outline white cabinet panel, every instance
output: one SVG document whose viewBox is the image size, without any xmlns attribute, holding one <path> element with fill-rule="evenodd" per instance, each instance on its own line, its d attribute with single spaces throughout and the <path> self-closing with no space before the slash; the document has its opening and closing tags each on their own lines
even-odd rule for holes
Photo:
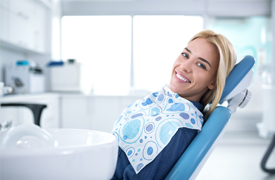
<svg viewBox="0 0 275 180">
<path fill-rule="evenodd" d="M 40 3 L 35 3 L 34 6 L 34 12 L 35 16 L 33 16 L 33 23 L 32 21 L 33 27 L 33 36 L 32 34 L 33 42 L 33 48 L 40 52 L 45 52 L 45 48 L 46 30 L 46 13 L 47 11 L 44 6 L 41 6 Z"/>
<path fill-rule="evenodd" d="M 107 96 L 106 97 L 102 96 L 95 96 L 90 99 L 90 109 L 91 109 L 93 113 L 92 114 L 91 128 L 97 130 L 108 132 L 111 132 L 113 125 L 118 118 L 119 118 L 121 113 L 119 103 L 120 105 L 120 99 L 119 97 L 115 97 Z"/>
<path fill-rule="evenodd" d="M 1 97 L 1 102 L 4 103 L 33 103 L 44 104 L 48 106 L 42 111 L 41 117 L 41 121 L 40 123 L 42 128 L 59 128 L 60 126 L 60 105 L 59 96 L 55 94 L 38 94 L 36 95 L 16 95 L 6 96 L 2 98 Z M 26 107 L 2 107 L 0 110 L 6 114 L 3 118 L 7 120 L 13 120 L 13 125 L 16 125 L 24 123 L 34 123 L 34 119 L 31 110 Z"/>
<path fill-rule="evenodd" d="M 3 7 L 4 6 L 0 6 L 0 39 L 6 41 L 8 41 L 8 32 L 9 20 L 8 22 L 9 17 L 9 13 L 8 9 Z"/>
<path fill-rule="evenodd" d="M 12 126 L 16 126 L 16 125 L 20 124 L 18 116 L 18 108 L 8 107 L 0 107 L 0 123 L 3 125 L 7 123 L 8 122 L 12 122 Z"/>
<path fill-rule="evenodd" d="M 59 109 L 60 104 L 59 99 L 57 96 L 52 96 L 54 97 L 41 97 L 36 99 L 29 100 L 30 103 L 37 103 L 46 104 L 47 106 L 43 111 L 41 117 L 41 127 L 46 128 L 59 128 L 60 126 L 60 107 Z"/>
<path fill-rule="evenodd" d="M 33 18 L 35 14 L 33 13 L 34 7 L 34 2 L 31 0 L 25 0 L 21 1 L 15 0 L 11 0 L 10 3 L 10 17 L 9 15 L 10 21 L 9 32 L 10 32 L 9 36 L 9 40 L 16 45 L 22 46 L 30 49 L 33 43 L 32 40 L 32 33 L 33 35 L 32 28 L 32 22 L 33 22 L 32 18 Z"/>
<path fill-rule="evenodd" d="M 9 9 L 9 4 L 10 0 L 1 0 L 0 3 L 0 8 L 7 9 Z"/>
<path fill-rule="evenodd" d="M 61 128 L 74 128 L 89 129 L 103 131 L 107 132 L 111 132 L 113 126 L 116 121 L 120 116 L 125 107 L 134 102 L 134 101 L 140 97 L 120 96 L 96 96 L 74 95 L 61 95 L 61 113 L 62 121 Z"/>
<path fill-rule="evenodd" d="M 84 96 L 79 96 L 75 97 L 62 97 L 61 100 L 61 106 L 62 118 L 61 127 L 64 128 L 72 128 L 89 129 L 90 125 L 89 124 L 90 120 L 89 111 L 89 98 L 87 98 Z"/>
<path fill-rule="evenodd" d="M 45 30 L 47 21 L 47 14 L 48 10 L 45 5 L 38 0 L 12 0 L 5 2 L 6 1 L 0 3 L 0 10 L 1 8 L 0 16 L 1 14 L 0 21 L 1 29 L 0 36 L 0 40 L 4 41 L 3 44 L 9 47 L 18 46 L 16 47 L 20 48 L 39 53 L 44 53 L 46 48 L 45 46 L 46 34 Z"/>
<path fill-rule="evenodd" d="M 26 48 L 30 48 L 31 44 L 30 39 L 31 35 L 30 37 L 31 32 L 29 30 L 29 25 L 28 21 L 24 19 L 20 16 L 16 14 L 10 14 L 10 23 L 9 38 L 9 42 L 13 43 L 14 45 L 21 46 Z"/>
<path fill-rule="evenodd" d="M 127 96 L 93 96 L 78 94 L 47 94 L 27 95 L 19 95 L 7 96 L 0 99 L 4 103 L 18 102 L 33 103 L 38 103 L 45 104 L 48 106 L 43 110 L 41 118 L 41 128 L 65 128 L 88 129 L 103 131 L 107 132 L 111 132 L 113 126 L 116 121 L 120 116 L 125 107 L 129 105 L 138 99 L 141 99 L 141 97 Z M 13 125 L 16 125 L 24 123 L 33 123 L 34 121 L 32 113 L 28 108 L 24 107 L 3 107 L 0 113 L 2 119 L 2 110 L 5 110 L 6 114 L 3 119 L 9 120 L 13 120 Z"/>
<path fill-rule="evenodd" d="M 66 96 L 62 97 L 61 105 L 62 107 L 62 128 L 72 128 L 89 129 L 102 131 L 109 132 L 111 131 L 114 123 L 119 117 L 121 112 L 120 113 L 119 101 L 120 101 L 118 97 L 91 96 L 80 95 L 74 97 Z"/>
</svg>

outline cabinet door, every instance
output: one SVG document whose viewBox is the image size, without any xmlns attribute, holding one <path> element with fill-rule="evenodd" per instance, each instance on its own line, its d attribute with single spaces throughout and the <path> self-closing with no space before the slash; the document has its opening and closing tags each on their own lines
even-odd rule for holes
<svg viewBox="0 0 275 180">
<path fill-rule="evenodd" d="M 14 43 L 16 45 L 21 46 L 26 48 L 30 48 L 32 43 L 32 36 L 33 32 L 31 23 L 32 21 L 32 12 L 34 8 L 32 0 L 27 0 L 21 1 L 15 0 L 11 0 L 10 3 L 10 15 L 9 38 L 10 42 Z"/>
<path fill-rule="evenodd" d="M 10 107 L 0 107 L 0 124 L 3 126 L 7 125 L 7 122 L 11 122 L 13 127 L 14 126 L 15 126 L 21 123 L 20 121 L 19 123 L 20 118 L 18 118 L 18 108 Z"/>
<path fill-rule="evenodd" d="M 46 24 L 51 22 L 47 22 L 48 16 L 47 18 L 48 8 L 39 0 L 0 0 L 0 40 L 7 42 L 12 45 L 20 48 L 24 50 L 29 50 L 34 51 L 40 53 L 46 53 L 46 44 L 45 46 L 46 38 L 46 28 L 47 28 Z"/>
<path fill-rule="evenodd" d="M 7 9 L 9 9 L 9 4 L 10 0 L 1 0 L 0 3 L 0 8 Z"/>
<path fill-rule="evenodd" d="M 64 128 L 73 128 L 86 129 L 90 129 L 90 120 L 91 122 L 90 114 L 90 110 L 89 99 L 84 96 L 81 96 L 77 97 L 62 97 L 61 104 L 62 119 L 61 123 L 61 127 Z"/>
<path fill-rule="evenodd" d="M 47 11 L 45 7 L 46 6 L 42 6 L 41 3 L 35 2 L 37 3 L 34 3 L 35 8 L 33 13 L 35 14 L 33 20 L 32 25 L 33 23 L 32 29 L 33 27 L 33 47 L 36 51 L 41 52 L 45 52 L 45 46 L 46 28 L 46 17 Z"/>
<path fill-rule="evenodd" d="M 8 34 L 9 18 L 9 10 L 8 6 L 9 2 L 6 0 L 0 0 L 0 39 L 6 41 L 8 41 Z"/>
<path fill-rule="evenodd" d="M 29 99 L 28 101 L 29 103 L 33 103 L 44 104 L 48 106 L 43 110 L 41 115 L 40 124 L 42 128 L 58 128 L 60 127 L 59 110 L 59 99 L 54 97 L 42 98 L 37 98 Z M 32 114 L 30 114 L 30 111 L 25 109 L 26 108 L 21 108 L 19 112 L 19 116 L 22 122 L 27 123 L 34 122 L 34 119 Z"/>
<path fill-rule="evenodd" d="M 80 128 L 96 130 L 100 131 L 111 132 L 114 124 L 120 116 L 125 107 L 134 102 L 136 100 L 141 98 L 137 97 L 131 97 L 101 96 L 74 96 L 76 97 L 70 96 L 63 96 L 61 102 L 61 111 L 62 123 L 61 128 Z"/>
<path fill-rule="evenodd" d="M 12 102 L 21 103 L 31 103 L 44 104 L 48 106 L 43 110 L 41 115 L 40 124 L 42 128 L 59 128 L 60 126 L 59 105 L 59 96 L 55 95 L 52 95 L 42 94 L 40 95 L 26 95 L 11 97 L 13 96 L 7 97 L 3 97 L 1 100 L 2 103 L 14 103 Z M 26 123 L 34 123 L 34 118 L 32 112 L 29 108 L 19 106 L 21 107 L 4 107 L 0 108 L 0 113 L 4 112 L 5 113 L 4 117 L 0 114 L 1 117 L 0 120 L 4 119 L 4 121 L 11 120 L 13 121 L 13 125 L 16 125 Z"/>
<path fill-rule="evenodd" d="M 105 96 L 98 96 L 100 97 L 96 97 L 90 98 L 90 105 L 89 110 L 90 108 L 92 112 L 90 125 L 91 129 L 96 130 L 102 131 L 109 132 L 113 129 L 113 126 L 116 121 L 120 116 L 122 112 L 120 107 L 120 97 L 110 96 L 103 97 Z"/>
</svg>

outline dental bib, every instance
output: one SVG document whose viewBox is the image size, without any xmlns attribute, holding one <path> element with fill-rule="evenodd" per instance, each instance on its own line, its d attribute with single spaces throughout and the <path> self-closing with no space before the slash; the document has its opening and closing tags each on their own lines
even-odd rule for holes
<svg viewBox="0 0 275 180">
<path fill-rule="evenodd" d="M 183 127 L 193 129 L 201 130 L 203 122 L 203 114 L 194 106 L 192 102 L 181 97 L 177 94 L 173 92 L 165 85 L 160 92 L 155 92 L 147 96 L 142 100 L 138 100 L 124 109 L 120 117 L 115 124 L 112 132 L 117 138 L 119 147 L 124 151 L 136 173 L 138 173 L 148 164 L 155 159 L 160 152 L 165 148 L 179 128 Z"/>
</svg>

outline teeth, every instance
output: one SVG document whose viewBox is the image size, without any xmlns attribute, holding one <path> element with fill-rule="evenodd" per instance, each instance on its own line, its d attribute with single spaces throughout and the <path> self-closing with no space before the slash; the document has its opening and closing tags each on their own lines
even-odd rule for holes
<svg viewBox="0 0 275 180">
<path fill-rule="evenodd" d="M 178 74 L 176 74 L 177 77 L 182 80 L 186 82 L 190 82 L 189 81 Z"/>
</svg>

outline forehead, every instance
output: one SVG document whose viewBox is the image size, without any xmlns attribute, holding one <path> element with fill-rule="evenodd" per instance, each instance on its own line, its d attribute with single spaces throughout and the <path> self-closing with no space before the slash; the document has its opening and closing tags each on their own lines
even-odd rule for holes
<svg viewBox="0 0 275 180">
<path fill-rule="evenodd" d="M 198 38 L 190 42 L 187 46 L 187 48 L 193 53 L 191 54 L 202 58 L 205 59 L 211 63 L 209 64 L 217 63 L 219 58 L 219 55 L 217 50 L 216 47 L 205 39 L 201 38 Z"/>
</svg>

